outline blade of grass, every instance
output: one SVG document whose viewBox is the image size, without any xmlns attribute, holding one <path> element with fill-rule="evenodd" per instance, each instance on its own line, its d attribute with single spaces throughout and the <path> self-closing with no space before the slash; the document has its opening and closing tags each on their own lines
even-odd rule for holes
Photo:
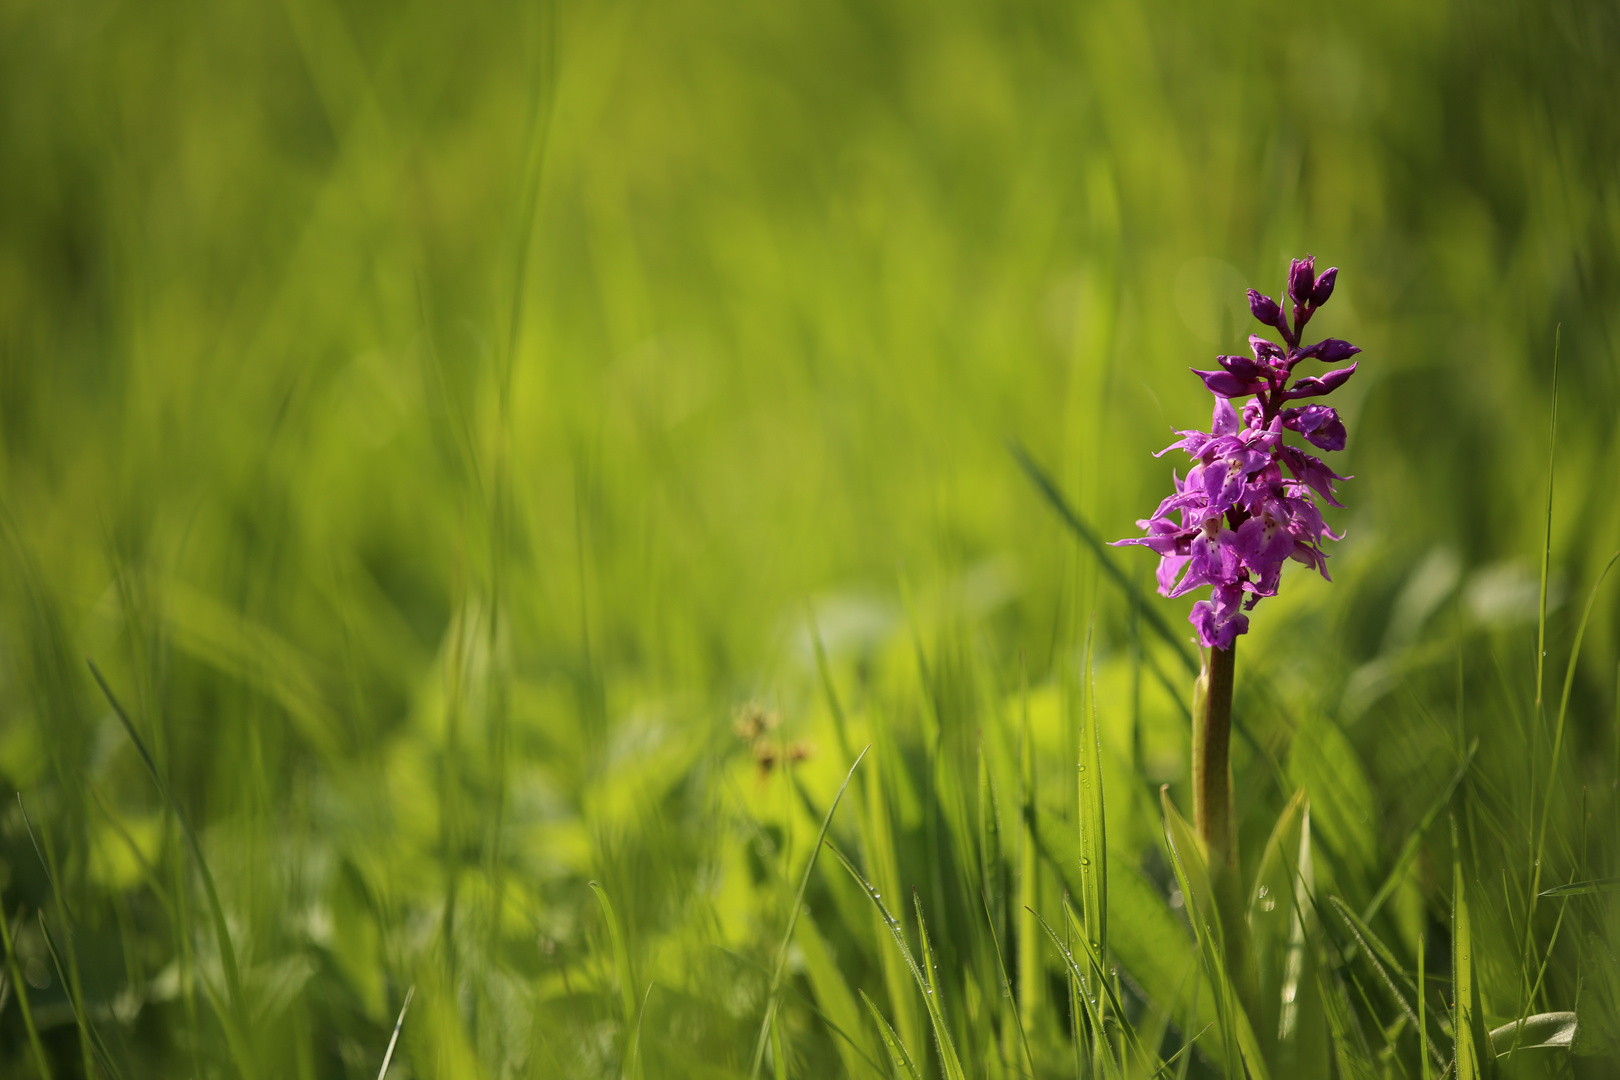
<svg viewBox="0 0 1620 1080">
<path fill-rule="evenodd" d="M 221 1012 L 221 1019 L 228 1029 L 228 1036 L 234 1044 L 244 1042 L 250 1029 L 247 1005 L 235 951 L 215 881 L 201 848 L 200 841 L 185 812 L 165 781 L 128 715 L 93 661 L 86 661 L 95 681 L 131 740 L 164 801 L 173 813 L 196 863 L 203 882 L 226 983 L 228 1010 Z M 249 1057 L 239 1056 L 238 1064 L 245 1076 L 251 1076 L 256 1072 Z"/>
<path fill-rule="evenodd" d="M 834 814 L 858 767 L 870 748 L 870 744 L 856 757 L 824 816 L 818 836 L 810 852 L 788 915 L 787 925 L 775 958 L 765 1015 L 755 1049 L 750 1077 L 757 1078 L 763 1059 L 767 1038 L 779 1004 L 779 993 L 788 951 L 791 944 L 805 893 L 821 847 L 827 836 Z"/>
<path fill-rule="evenodd" d="M 1151 1080 L 1156 1080 L 1167 1072 L 1174 1065 L 1178 1065 L 1177 1077 L 1184 1077 L 1189 1053 L 1195 1045 L 1197 1039 L 1207 1032 L 1212 1025 L 1207 1025 L 1184 1042 L 1183 1046 L 1162 1063 L 1151 1075 Z"/>
<path fill-rule="evenodd" d="M 997 933 L 988 902 L 981 893 L 988 924 L 997 962 L 997 972 L 1000 977 L 1000 984 L 1004 998 L 1012 999 L 1012 989 L 1006 971 Z M 1014 1002 L 1014 1007 L 1010 1009 L 1017 1030 L 1025 1061 L 1030 1075 L 1034 1075 L 1035 1067 L 1022 1017 Z"/>
<path fill-rule="evenodd" d="M 1567 897 L 1613 891 L 1620 888 L 1620 878 L 1604 878 L 1572 883 L 1543 890 L 1536 895 L 1543 898 Z"/>
<path fill-rule="evenodd" d="M 1037 775 L 1029 703 L 1028 673 L 1022 653 L 1020 659 L 1021 710 L 1019 740 L 1020 825 L 1019 834 L 1018 907 L 1016 911 L 1016 952 L 1018 980 L 1018 1008 L 1025 1030 L 1035 1027 L 1042 986 L 1041 963 L 1033 913 L 1039 902 L 1040 857 L 1036 831 Z"/>
<path fill-rule="evenodd" d="M 1552 366 L 1550 416 L 1549 424 L 1548 477 L 1544 532 L 1544 541 L 1540 568 L 1536 671 L 1536 711 L 1539 719 L 1543 694 L 1543 673 L 1546 654 L 1545 638 L 1554 487 L 1557 422 L 1558 365 L 1561 342 L 1561 322 L 1555 330 L 1555 347 Z"/>
<path fill-rule="evenodd" d="M 1100 738 L 1092 660 L 1091 635 L 1088 630 L 1085 664 L 1085 686 L 1088 702 L 1082 705 L 1079 747 L 1078 821 L 1081 857 L 1080 866 L 1085 936 L 1089 953 L 1096 957 L 1098 976 L 1106 969 L 1101 961 L 1108 956 L 1107 920 L 1106 831 Z"/>
<path fill-rule="evenodd" d="M 1077 987 L 1076 1000 L 1091 1028 L 1100 1050 L 1105 1044 L 1102 1035 L 1102 1018 L 1096 991 L 1088 988 L 1088 980 L 1094 982 L 1075 958 L 1070 944 L 1058 934 L 1043 917 L 1036 913 L 1035 917 L 1056 948 L 1065 965 L 1065 972 L 1072 984 Z M 1119 1066 L 1112 1056 L 1104 1052 L 1097 1055 L 1097 1059 L 1104 1063 L 1105 1075 L 1109 1077 L 1119 1077 Z M 1078 1032 L 1081 1018 L 1077 1016 L 1075 1026 Z"/>
<path fill-rule="evenodd" d="M 87 1076 L 93 1072 L 93 1061 L 104 1052 L 99 1036 L 89 1023 L 83 1004 L 80 974 L 75 953 L 71 952 L 65 967 L 46 926 L 44 911 L 37 911 L 38 920 L 78 1029 L 84 1070 Z M 33 829 L 21 792 L 17 792 L 17 799 L 25 830 L 45 872 L 58 913 L 68 937 L 67 943 L 71 951 L 73 926 L 76 919 L 60 884 L 55 849 L 49 833 L 45 831 L 43 846 Z"/>
<path fill-rule="evenodd" d="M 878 1027 L 881 1039 L 889 1053 L 895 1070 L 904 1070 L 909 1080 L 921 1080 L 919 1072 L 903 1042 L 864 991 L 860 989 L 859 995 Z"/>
<path fill-rule="evenodd" d="M 1213 897 L 1201 901 L 1199 889 L 1194 886 L 1195 875 L 1208 887 L 1208 878 L 1197 836 L 1171 803 L 1166 785 L 1161 791 L 1161 802 L 1164 810 L 1163 833 L 1175 877 L 1184 897 L 1184 907 L 1191 923 L 1215 998 L 1217 1020 L 1221 1027 L 1227 1074 L 1233 1077 L 1242 1076 L 1240 1069 L 1245 1065 L 1255 1080 L 1268 1080 L 1269 1074 L 1247 1017 L 1238 1001 L 1236 991 L 1227 973 L 1220 936 L 1219 919 L 1213 909 Z M 1208 911 L 1201 907 L 1201 903 L 1209 903 Z"/>
<path fill-rule="evenodd" d="M 1145 1050 L 1136 1039 L 1135 1030 L 1124 1021 L 1126 1015 L 1124 1003 L 1114 984 L 1106 976 L 1106 970 L 1099 955 L 1081 932 L 1077 938 L 1081 947 L 1087 954 L 1087 960 L 1096 974 L 1095 981 L 1101 988 L 1101 993 L 1108 1009 L 1103 1013 L 1106 1021 L 1109 1010 L 1118 1019 L 1118 1026 L 1127 1040 L 1145 1057 Z M 1065 915 L 1071 928 L 1083 932 L 1083 924 L 1065 898 L 1064 907 Z"/>
<path fill-rule="evenodd" d="M 1570 697 L 1584 634 L 1603 583 L 1620 557 L 1620 550 L 1616 550 L 1605 565 L 1589 594 L 1570 652 L 1555 729 L 1540 819 L 1537 825 L 1531 865 L 1530 884 L 1520 968 L 1526 972 L 1525 997 L 1520 1010 L 1519 1020 L 1523 1020 L 1533 1006 L 1528 986 L 1528 972 L 1533 952 L 1533 923 L 1544 862 L 1547 829 L 1551 814 Z M 1540 716 L 1541 690 L 1540 666 L 1544 653 L 1538 653 L 1537 715 Z M 1545 619 L 1545 587 L 1546 565 L 1543 561 L 1543 623 Z M 1556 384 L 1554 388 L 1556 419 Z M 1550 498 L 1549 494 L 1549 531 L 1550 527 Z M 1552 475 L 1549 471 L 1549 490 Z"/>
<path fill-rule="evenodd" d="M 1421 1045 L 1429 1045 L 1426 1027 L 1426 979 L 1425 964 L 1426 942 L 1421 932 L 1418 937 L 1417 958 L 1417 992 L 1418 1034 Z M 1429 1059 L 1427 1055 L 1420 1053 L 1421 1080 L 1430 1080 Z"/>
<path fill-rule="evenodd" d="M 1478 748 L 1479 741 L 1477 737 L 1470 742 L 1464 759 L 1445 787 L 1425 811 L 1418 823 L 1408 835 L 1390 872 L 1360 916 L 1362 923 L 1370 923 L 1398 885 L 1408 865 L 1417 852 L 1423 835 L 1447 804 L 1456 788 L 1465 776 Z"/>
<path fill-rule="evenodd" d="M 28 1039 L 41 1080 L 51 1080 L 52 1073 L 40 1039 L 28 997 L 26 982 L 16 956 L 9 921 L 0 910 L 0 941 L 4 946 L 11 984 L 16 994 Z M 19 909 L 18 920 L 19 926 L 24 913 Z"/>
<path fill-rule="evenodd" d="M 1489 1035 L 1493 1048 L 1512 1034 L 1513 1040 L 1510 1049 L 1495 1051 L 1498 1057 L 1508 1056 L 1516 1049 L 1554 1048 L 1568 1050 L 1572 1049 L 1578 1032 L 1578 1021 L 1576 1012 L 1562 1011 L 1539 1014 L 1492 1029 Z"/>
<path fill-rule="evenodd" d="M 50 932 L 43 912 L 38 912 L 37 919 L 41 932 L 59 979 L 66 992 L 67 1001 L 82 1036 L 91 1050 L 95 1059 L 112 1080 L 121 1080 L 122 1075 L 99 1032 L 90 1021 L 84 1004 L 80 982 L 77 977 L 70 979 L 54 939 Z M 86 1066 L 87 1075 L 90 1071 L 87 1061 Z"/>
<path fill-rule="evenodd" d="M 784 982 L 782 988 L 785 995 L 792 997 L 819 1019 L 836 1035 L 852 1048 L 857 1057 L 881 1077 L 883 1069 L 855 1036 L 851 1029 L 839 1024 L 828 1012 L 819 1006 L 816 1001 L 797 990 L 790 982 Z M 716 943 L 713 947 L 732 960 L 756 971 L 768 978 L 771 972 L 768 968 Z M 807 967 L 813 967 L 815 962 L 807 955 Z M 830 965 L 832 958 L 823 955 L 822 959 Z M 860 1016 L 857 1010 L 854 1018 L 858 1021 Z M 824 943 L 815 947 L 826 949 Z M 806 924 L 801 923 L 801 934 Z M 852 995 L 849 1001 L 855 1001 Z"/>
<path fill-rule="evenodd" d="M 1471 922 L 1464 881 L 1464 876 L 1456 822 L 1454 817 L 1451 824 L 1453 859 L 1453 897 L 1452 924 L 1454 1009 L 1453 1029 L 1455 1038 L 1454 1064 L 1457 1080 L 1479 1080 L 1480 1072 L 1473 1036 L 1474 1013 L 1472 999 L 1473 988 Z"/>
<path fill-rule="evenodd" d="M 405 1017 L 414 995 L 415 985 L 411 984 L 408 988 L 385 1053 L 378 1076 L 378 1080 L 384 1080 L 390 1066 L 402 1028 Z"/>
<path fill-rule="evenodd" d="M 901 925 L 882 902 L 880 894 L 841 851 L 829 843 L 825 844 L 840 861 L 874 904 L 902 955 L 924 997 L 925 1006 L 932 1024 L 942 1063 L 942 1070 L 947 1080 L 965 1080 L 965 1075 L 944 1017 L 941 1005 L 932 989 L 931 980 L 926 976 L 906 943 Z M 923 946 L 926 957 L 928 946 L 925 929 L 923 935 Z"/>
<path fill-rule="evenodd" d="M 640 1049 L 647 1002 L 655 983 L 650 981 L 637 1010 L 636 1022 L 631 1041 L 624 1074 L 625 1080 L 639 1080 L 643 1074 Z"/>
<path fill-rule="evenodd" d="M 1421 1030 L 1422 1026 L 1418 1014 L 1409 1003 L 1390 973 L 1391 969 L 1406 982 L 1408 989 L 1414 989 L 1386 944 L 1336 896 L 1328 896 L 1328 902 L 1341 917 L 1361 946 L 1378 975 L 1402 1012 Z M 1443 1064 L 1444 1060 L 1436 1047 L 1424 1041 L 1424 1046 L 1435 1059 L 1436 1064 Z"/>
<path fill-rule="evenodd" d="M 816 620 L 812 609 L 807 612 L 807 620 L 819 677 L 833 720 L 842 760 L 851 760 L 852 754 L 847 732 L 847 722 Z"/>
<path fill-rule="evenodd" d="M 622 1013 L 622 1021 L 627 1029 L 635 1020 L 636 1003 L 633 993 L 633 984 L 627 944 L 621 925 L 606 889 L 593 879 L 587 883 L 596 897 L 603 912 L 610 938 L 610 946 L 614 960 L 616 978 L 619 984 Z"/>
</svg>

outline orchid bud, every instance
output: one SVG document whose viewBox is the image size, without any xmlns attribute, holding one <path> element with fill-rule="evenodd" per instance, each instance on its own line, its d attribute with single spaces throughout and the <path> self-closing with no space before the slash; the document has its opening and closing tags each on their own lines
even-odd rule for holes
<svg viewBox="0 0 1620 1080">
<path fill-rule="evenodd" d="M 1306 258 L 1292 260 L 1288 280 L 1288 294 L 1297 303 L 1302 305 L 1311 301 L 1315 282 L 1314 269 L 1314 257 L 1307 254 Z"/>
<path fill-rule="evenodd" d="M 1251 288 L 1248 292 L 1249 303 L 1252 315 L 1259 321 L 1266 325 L 1276 327 L 1280 323 L 1282 314 L 1277 302 Z"/>
<path fill-rule="evenodd" d="M 1228 372 L 1240 379 L 1247 381 L 1252 381 L 1263 377 L 1264 372 L 1261 367 L 1254 359 L 1238 356 L 1221 355 L 1216 358 L 1219 365 Z"/>
<path fill-rule="evenodd" d="M 1340 339 L 1328 338 L 1301 351 L 1301 357 L 1315 358 L 1328 363 L 1341 362 L 1360 352 L 1359 347 Z"/>
<path fill-rule="evenodd" d="M 1257 361 L 1268 366 L 1275 364 L 1283 360 L 1285 354 L 1281 348 L 1267 339 L 1258 335 L 1250 335 L 1249 342 L 1252 351 Z"/>
<path fill-rule="evenodd" d="M 1356 363 L 1349 367 L 1329 372 L 1321 377 L 1310 377 L 1299 379 L 1283 393 L 1285 399 L 1298 399 L 1325 395 L 1336 389 L 1349 379 L 1356 369 Z"/>
<path fill-rule="evenodd" d="M 1244 379 L 1225 371 L 1203 371 L 1196 369 L 1190 369 L 1202 379 L 1206 387 L 1211 393 L 1223 398 L 1243 397 L 1254 393 L 1264 385 L 1258 380 Z"/>
<path fill-rule="evenodd" d="M 1332 267 L 1321 274 L 1316 280 L 1311 295 L 1311 301 L 1314 306 L 1319 307 L 1326 303 L 1332 294 L 1339 268 Z"/>
</svg>

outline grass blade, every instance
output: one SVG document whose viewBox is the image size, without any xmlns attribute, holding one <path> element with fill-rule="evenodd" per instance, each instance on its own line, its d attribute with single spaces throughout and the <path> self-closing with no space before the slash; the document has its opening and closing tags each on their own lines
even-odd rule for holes
<svg viewBox="0 0 1620 1080">
<path fill-rule="evenodd" d="M 1417 994 L 1418 1032 L 1420 1043 L 1427 1045 L 1428 1041 L 1426 1026 L 1426 980 L 1425 963 L 1426 943 L 1421 933 L 1418 938 L 1417 959 Z M 1421 1080 L 1430 1080 L 1429 1057 L 1420 1053 Z"/>
<path fill-rule="evenodd" d="M 633 993 L 633 982 L 627 944 L 618 917 L 605 888 L 593 879 L 587 883 L 597 898 L 602 909 L 609 933 L 611 950 L 613 954 L 616 974 L 620 990 L 623 1023 L 628 1027 L 635 1019 L 636 1003 Z"/>
<path fill-rule="evenodd" d="M 1066 972 L 1072 982 L 1079 989 L 1076 995 L 1080 1008 L 1089 1022 L 1094 1039 L 1102 1045 L 1102 1017 L 1095 985 L 1097 980 L 1081 967 L 1067 942 L 1058 936 L 1055 931 L 1043 917 L 1036 912 L 1035 916 L 1058 951 L 1064 963 Z M 1118 1063 L 1104 1051 L 1097 1056 L 1104 1062 L 1109 1077 L 1118 1076 Z"/>
<path fill-rule="evenodd" d="M 1108 955 L 1107 930 L 1106 829 L 1099 726 L 1097 715 L 1096 692 L 1092 663 L 1091 636 L 1088 631 L 1085 678 L 1089 708 L 1082 706 L 1079 748 L 1079 795 L 1078 816 L 1081 857 L 1080 866 L 1085 935 L 1089 952 L 1095 957 L 1099 976 L 1105 969 L 1101 960 Z"/>
<path fill-rule="evenodd" d="M 1506 1056 L 1516 1050 L 1536 1048 L 1552 1048 L 1572 1050 L 1578 1034 L 1578 1021 L 1576 1012 L 1562 1011 L 1534 1015 L 1499 1027 L 1489 1032 L 1492 1049 L 1499 1056 Z M 1500 1049 L 1505 1041 L 1509 1045 Z"/>
<path fill-rule="evenodd" d="M 96 1060 L 112 1080 L 121 1080 L 122 1076 L 99 1032 L 90 1021 L 85 1008 L 78 978 L 69 979 L 54 939 L 49 930 L 43 912 L 38 912 L 38 924 L 59 979 L 66 993 L 67 1001 L 79 1030 L 92 1049 Z"/>
<path fill-rule="evenodd" d="M 1341 917 L 1355 937 L 1390 994 L 1406 1016 L 1421 1030 L 1423 1026 L 1417 1013 L 1409 1003 L 1391 975 L 1390 969 L 1406 983 L 1408 989 L 1414 989 L 1386 944 L 1336 896 L 1329 896 L 1328 901 Z M 1443 1064 L 1443 1059 L 1436 1047 L 1424 1040 L 1424 1046 L 1438 1064 Z"/>
<path fill-rule="evenodd" d="M 933 988 L 931 974 L 926 977 L 906 942 L 902 927 L 882 902 L 881 895 L 842 852 L 828 843 L 829 848 L 860 886 L 876 907 L 884 923 L 900 950 L 904 959 L 924 997 L 925 1004 L 935 1035 L 946 1080 L 965 1080 L 965 1075 L 947 1026 L 941 1005 Z M 931 958 L 926 937 L 926 929 L 922 927 L 922 945 L 926 959 Z M 919 903 L 918 913 L 920 922 L 921 912 Z"/>
<path fill-rule="evenodd" d="M 4 946 L 11 985 L 16 995 L 30 1045 L 40 1077 L 44 1080 L 51 1080 L 51 1071 L 36 1027 L 27 993 L 27 986 L 17 959 L 8 919 L 0 911 L 0 941 Z M 22 914 L 19 910 L 18 921 L 20 926 Z"/>
<path fill-rule="evenodd" d="M 1269 1080 L 1268 1069 L 1249 1020 L 1227 969 L 1221 932 L 1213 895 L 1209 891 L 1209 877 L 1204 861 L 1203 849 L 1191 827 L 1170 802 L 1167 787 L 1161 789 L 1161 800 L 1164 810 L 1164 836 L 1176 879 L 1184 897 L 1185 909 L 1192 924 L 1214 994 L 1218 1021 L 1221 1026 L 1228 1076 L 1241 1077 L 1245 1067 L 1253 1080 Z"/>
<path fill-rule="evenodd" d="M 387 1047 L 378 1076 L 378 1080 L 384 1080 L 390 1066 L 402 1028 L 405 1017 L 414 995 L 415 987 L 413 983 L 408 989 Z"/>
<path fill-rule="evenodd" d="M 1463 761 L 1441 793 L 1435 798 L 1406 839 L 1390 872 L 1360 916 L 1362 923 L 1370 923 L 1398 885 L 1407 867 L 1417 852 L 1424 834 L 1450 799 L 1453 793 L 1466 774 L 1478 749 L 1477 736 L 1469 745 Z"/>
<path fill-rule="evenodd" d="M 774 962 L 767 1006 L 754 1055 L 751 1077 L 758 1077 L 769 1032 L 779 1004 L 780 987 L 788 950 L 791 944 L 805 893 L 821 847 L 828 833 L 834 814 L 858 767 L 870 748 L 870 743 L 856 758 L 828 808 L 815 843 L 812 847 L 788 916 L 787 925 Z"/>
<path fill-rule="evenodd" d="M 981 894 L 997 962 L 997 969 L 1003 996 L 1010 1000 L 1012 996 L 1012 989 L 1007 975 L 998 937 L 987 899 Z M 1015 1002 L 1010 1011 L 1016 1026 L 1025 1061 L 1028 1067 L 1030 1075 L 1034 1075 L 1035 1067 L 1021 1013 Z"/>
<path fill-rule="evenodd" d="M 246 1039 L 250 1029 L 249 1016 L 236 954 L 215 881 L 204 855 L 197 835 L 179 802 L 173 795 L 129 717 L 92 660 L 87 662 L 95 681 L 128 735 L 167 805 L 174 814 L 195 860 L 204 885 L 217 946 L 220 950 L 230 1011 L 220 1014 L 233 1044 L 239 1044 Z M 238 1063 L 244 1075 L 254 1075 L 250 1057 L 244 1059 L 246 1048 L 238 1056 Z"/>
<path fill-rule="evenodd" d="M 894 1030 L 868 996 L 862 990 L 857 992 L 877 1025 L 882 1040 L 889 1053 L 895 1070 L 904 1070 L 909 1080 L 921 1080 L 920 1075 L 908 1051 Z"/>
<path fill-rule="evenodd" d="M 1543 549 L 1540 569 L 1536 669 L 1536 710 L 1539 717 L 1543 694 L 1543 675 L 1546 652 L 1545 637 L 1550 559 L 1556 447 L 1557 415 L 1558 364 L 1561 341 L 1561 324 L 1555 329 L 1555 347 L 1552 366 L 1548 454 L 1548 478 Z"/>
<path fill-rule="evenodd" d="M 1474 1022 L 1471 924 L 1455 818 L 1452 822 L 1453 873 L 1453 982 L 1455 997 L 1455 1012 L 1453 1023 L 1455 1038 L 1454 1063 L 1457 1080 L 1479 1080 L 1480 1070 L 1473 1035 Z"/>
<path fill-rule="evenodd" d="M 1537 893 L 1539 897 L 1546 898 L 1565 897 L 1613 891 L 1620 888 L 1620 878 L 1604 878 L 1572 883 L 1547 889 Z"/>
</svg>

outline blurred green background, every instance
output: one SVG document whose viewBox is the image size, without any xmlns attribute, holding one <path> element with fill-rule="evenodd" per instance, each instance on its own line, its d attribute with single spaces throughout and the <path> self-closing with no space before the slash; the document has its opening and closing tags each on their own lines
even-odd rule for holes
<svg viewBox="0 0 1620 1080">
<path fill-rule="evenodd" d="M 22 792 L 43 857 L 15 807 L 0 813 L 0 889 L 46 1051 L 62 1076 L 92 1069 L 60 970 L 82 968 L 82 1000 L 126 1075 L 371 1075 L 408 984 L 419 988 L 392 1076 L 619 1075 L 626 1044 L 594 878 L 614 897 L 646 999 L 648 1073 L 747 1076 L 765 993 L 730 964 L 769 961 L 815 818 L 847 768 L 813 658 L 819 635 L 858 737 L 870 725 L 901 789 L 933 790 L 922 748 L 957 731 L 971 794 L 972 747 L 1033 699 L 1055 813 L 1073 821 L 1072 718 L 1089 631 L 1109 755 L 1110 845 L 1147 867 L 1158 782 L 1184 795 L 1186 675 L 1023 473 L 1008 446 L 1023 445 L 1103 537 L 1124 536 L 1169 488 L 1169 430 L 1205 422 L 1208 396 L 1185 368 L 1242 348 L 1248 285 L 1276 294 L 1291 255 L 1342 267 L 1338 293 L 1313 327 L 1363 347 L 1361 372 L 1338 397 L 1350 428 L 1332 585 L 1297 573 L 1258 612 L 1238 664 L 1246 860 L 1297 781 L 1312 789 L 1342 889 L 1365 900 L 1474 735 L 1482 745 L 1459 812 L 1506 945 L 1495 1017 L 1514 1016 L 1534 816 L 1559 771 L 1548 881 L 1610 873 L 1617 617 L 1603 596 L 1587 632 L 1559 765 L 1534 698 L 1538 562 L 1545 524 L 1554 329 L 1562 324 L 1547 683 L 1559 689 L 1579 608 L 1619 535 L 1616 332 L 1620 329 L 1620 10 L 1599 2 L 1199 4 L 1163 0 L 440 4 L 317 0 L 63 4 L 4 0 L 0 15 L 0 790 Z M 230 1045 L 208 1004 L 222 977 L 206 906 L 177 823 L 88 671 L 101 669 L 203 839 L 254 1003 L 247 1045 Z M 1387 932 L 1415 957 L 1418 933 L 1448 917 L 1444 818 L 1424 838 L 1436 860 Z M 1560 937 L 1543 997 L 1593 995 L 1578 935 Z M 800 1010 L 797 1058 L 768 1067 L 832 1076 L 839 1045 Z M 0 1069 L 36 1069 L 16 1004 L 0 1012 Z M 732 728 L 749 701 L 781 723 L 751 748 Z M 73 963 L 52 968 L 34 910 L 60 920 Z M 1149 586 L 1151 558 L 1126 550 L 1114 562 Z M 942 844 L 905 805 L 892 795 L 917 845 Z M 1180 634 L 1186 603 L 1149 599 Z M 1603 896 L 1581 901 L 1596 934 L 1609 916 Z"/>
</svg>

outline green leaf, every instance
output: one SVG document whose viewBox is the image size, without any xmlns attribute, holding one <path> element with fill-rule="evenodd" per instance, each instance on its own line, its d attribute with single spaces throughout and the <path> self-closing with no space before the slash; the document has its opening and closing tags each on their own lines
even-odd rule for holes
<svg viewBox="0 0 1620 1080">
<path fill-rule="evenodd" d="M 610 938 L 610 944 L 615 966 L 615 971 L 621 995 L 622 1021 L 627 1027 L 634 1021 L 636 1010 L 632 976 L 627 944 L 618 917 L 605 888 L 593 880 L 587 883 L 598 900 L 603 912 Z"/>
<path fill-rule="evenodd" d="M 866 1005 L 878 1028 L 882 1040 L 889 1054 L 895 1070 L 902 1070 L 910 1080 L 921 1080 L 919 1072 L 903 1042 L 863 990 L 858 992 L 862 1002 Z"/>
<path fill-rule="evenodd" d="M 1075 958 L 1069 945 L 1059 937 L 1047 921 L 1037 913 L 1036 917 L 1056 948 L 1074 985 L 1078 987 L 1077 999 L 1089 1022 L 1094 1038 L 1102 1042 L 1103 1021 L 1099 1004 L 1097 984 L 1102 981 L 1093 977 L 1091 972 L 1083 968 Z M 1120 1076 L 1119 1064 L 1107 1050 L 1107 1046 L 1101 1045 L 1095 1057 L 1104 1063 L 1106 1076 L 1111 1078 Z"/>
<path fill-rule="evenodd" d="M 1106 957 L 1108 948 L 1106 832 L 1100 739 L 1089 633 L 1086 660 L 1086 689 L 1089 707 L 1082 707 L 1079 747 L 1078 819 L 1079 823 L 1081 898 L 1084 915 L 1084 931 L 1091 953 L 1100 958 Z M 1098 972 L 1106 970 L 1099 959 Z"/>
<path fill-rule="evenodd" d="M 850 767 L 845 779 L 835 795 L 824 817 L 815 843 L 811 849 L 788 915 L 786 928 L 775 958 L 767 1005 L 756 1047 L 751 1075 L 757 1077 L 772 1023 L 779 1005 L 780 987 L 788 950 L 791 944 L 806 890 L 823 842 L 827 836 L 834 814 L 858 767 L 870 748 L 869 744 L 860 753 Z"/>
<path fill-rule="evenodd" d="M 1498 1056 L 1506 1056 L 1517 1050 L 1544 1048 L 1573 1050 L 1579 1033 L 1577 1013 L 1565 1011 L 1539 1014 L 1490 1030 L 1489 1037 L 1493 1052 Z"/>
<path fill-rule="evenodd" d="M 859 1075 L 863 1068 L 871 1068 L 874 1064 L 870 1056 L 869 1047 L 861 1036 L 861 1012 L 856 1000 L 813 918 L 808 912 L 801 915 L 797 931 L 797 939 L 804 962 L 804 972 L 829 1028 L 842 1037 L 837 1045 L 846 1069 L 851 1076 Z"/>
<path fill-rule="evenodd" d="M 902 927 L 883 903 L 879 891 L 873 887 L 845 855 L 828 842 L 828 847 L 862 888 L 875 906 L 902 955 L 924 997 L 924 1001 L 934 1032 L 946 1080 L 965 1080 L 965 1075 L 946 1022 L 941 1004 L 935 991 L 932 966 L 932 954 L 928 944 L 925 927 L 920 926 L 925 961 L 930 962 L 930 970 L 926 976 L 906 943 Z M 918 915 L 921 925 L 921 909 L 919 900 Z"/>
<path fill-rule="evenodd" d="M 216 1008 L 241 1073 L 250 1077 L 256 1074 L 252 1052 L 244 1045 L 251 1028 L 248 1008 L 236 955 L 214 877 L 203 854 L 199 839 L 182 807 L 173 795 L 129 717 L 94 663 L 87 662 L 92 675 L 136 749 L 165 802 L 174 814 L 195 860 L 203 883 L 226 983 L 228 1008 Z"/>
<path fill-rule="evenodd" d="M 1215 914 L 1203 849 L 1192 829 L 1169 800 L 1167 789 L 1161 789 L 1161 800 L 1164 810 L 1164 834 L 1171 861 L 1214 993 L 1217 1016 L 1227 1057 L 1226 1067 L 1229 1077 L 1241 1076 L 1238 1055 L 1254 1080 L 1268 1080 L 1269 1073 L 1251 1026 L 1227 971 L 1218 918 Z M 1198 891 L 1200 880 L 1203 884 L 1205 900 L 1200 898 Z"/>
<path fill-rule="evenodd" d="M 1322 716 L 1312 715 L 1302 720 L 1289 753 L 1289 775 L 1294 783 L 1304 787 L 1309 794 L 1313 824 L 1349 875 L 1363 888 L 1373 869 L 1378 848 L 1373 823 L 1378 820 L 1378 808 L 1370 781 L 1352 744 L 1336 724 Z"/>
<path fill-rule="evenodd" d="M 1620 887 L 1620 878 L 1604 878 L 1572 883 L 1541 891 L 1537 895 L 1544 898 L 1564 897 L 1613 891 Z"/>
<path fill-rule="evenodd" d="M 1479 1080 L 1480 1068 L 1473 1036 L 1473 1027 L 1476 1019 L 1473 1000 L 1473 978 L 1471 922 L 1455 819 L 1451 822 L 1453 855 L 1453 913 L 1452 917 L 1453 961 L 1453 982 L 1455 997 L 1455 1012 L 1453 1023 L 1456 1043 L 1454 1056 L 1456 1080 Z"/>
</svg>

